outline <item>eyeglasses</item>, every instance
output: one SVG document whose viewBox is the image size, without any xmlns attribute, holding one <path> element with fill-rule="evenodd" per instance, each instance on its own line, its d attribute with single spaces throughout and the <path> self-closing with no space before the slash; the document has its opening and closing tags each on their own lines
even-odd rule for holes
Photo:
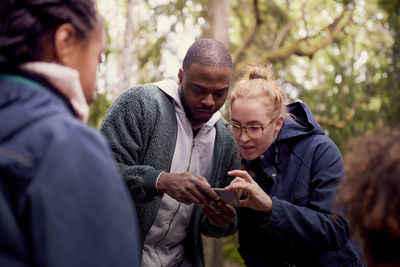
<svg viewBox="0 0 400 267">
<path fill-rule="evenodd" d="M 226 129 L 230 135 L 234 136 L 235 137 L 240 137 L 243 131 L 244 130 L 246 134 L 249 138 L 257 138 L 263 135 L 264 131 L 264 129 L 276 119 L 276 118 L 264 125 L 249 125 L 245 127 L 240 126 L 239 124 L 230 122 L 225 124 Z"/>
</svg>

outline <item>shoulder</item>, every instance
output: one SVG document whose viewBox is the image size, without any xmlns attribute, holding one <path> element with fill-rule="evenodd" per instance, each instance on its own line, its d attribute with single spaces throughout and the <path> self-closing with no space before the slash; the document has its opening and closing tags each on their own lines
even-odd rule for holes
<svg viewBox="0 0 400 267">
<path fill-rule="evenodd" d="M 21 122 L 18 131 L 14 133 L 12 140 L 8 141 L 5 145 L 8 149 L 14 153 L 22 156 L 31 163 L 30 170 L 30 174 L 26 173 L 29 177 L 33 175 L 44 178 L 48 177 L 49 179 L 57 174 L 62 173 L 81 172 L 84 170 L 88 171 L 94 168 L 99 169 L 103 169 L 104 173 L 114 173 L 111 153 L 105 140 L 98 131 L 82 123 L 67 112 L 50 113 L 41 116 L 37 116 L 29 123 Z M 20 164 L 13 164 L 17 172 L 20 168 Z"/>
<path fill-rule="evenodd" d="M 38 150 L 45 148 L 44 154 L 52 150 L 59 152 L 60 156 L 67 156 L 68 153 L 79 155 L 90 152 L 95 156 L 98 152 L 107 150 L 107 143 L 100 133 L 95 129 L 83 123 L 71 115 L 63 113 L 59 113 L 46 116 L 36 122 L 28 129 L 31 133 L 31 141 Z"/>
<path fill-rule="evenodd" d="M 117 98 L 116 103 L 122 102 L 141 101 L 146 102 L 150 102 L 164 100 L 169 98 L 163 91 L 154 84 L 146 84 L 142 85 L 139 85 L 132 87 L 123 93 Z"/>
<path fill-rule="evenodd" d="M 156 131 L 161 132 L 170 127 L 171 123 L 176 123 L 175 110 L 173 100 L 154 84 L 147 84 L 133 87 L 126 91 L 110 106 L 100 126 L 101 131 L 112 144 L 115 140 L 122 141 L 121 136 L 127 137 L 151 136 Z"/>
<path fill-rule="evenodd" d="M 318 168 L 318 166 L 332 166 L 330 165 L 341 166 L 343 159 L 340 151 L 334 142 L 328 137 L 324 135 L 320 134 L 315 134 L 303 138 L 299 140 L 293 145 L 292 154 L 301 159 L 303 163 L 305 163 L 309 166 L 314 168 Z M 336 163 L 340 163 L 339 165 Z"/>
<path fill-rule="evenodd" d="M 97 130 L 86 125 L 77 120 L 73 120 L 66 118 L 55 118 L 52 119 L 52 127 L 43 127 L 41 134 L 41 140 L 34 144 L 39 146 L 36 151 L 39 151 L 40 155 L 37 162 L 39 173 L 43 174 L 39 180 L 48 179 L 44 177 L 53 175 L 59 177 L 70 176 L 68 184 L 79 183 L 79 179 L 84 178 L 86 181 L 91 179 L 104 182 L 111 181 L 119 175 L 109 146 L 105 139 Z"/>
<path fill-rule="evenodd" d="M 227 122 L 222 116 L 217 122 L 215 125 L 217 133 L 216 136 L 216 142 L 221 143 L 224 148 L 225 151 L 228 150 L 235 154 L 238 152 L 238 148 L 234 139 L 227 131 L 225 125 Z"/>
<path fill-rule="evenodd" d="M 235 141 L 233 137 L 227 132 L 225 125 L 227 122 L 221 115 L 221 118 L 216 122 L 215 126 L 217 130 L 217 138 L 219 138 L 228 143 L 235 143 Z"/>
<path fill-rule="evenodd" d="M 284 143 L 289 144 L 294 148 L 292 149 L 296 151 L 303 150 L 309 150 L 307 151 L 318 149 L 330 147 L 331 148 L 337 148 L 336 144 L 328 137 L 326 135 L 322 134 L 309 134 L 311 135 L 299 136 L 285 140 Z"/>
<path fill-rule="evenodd" d="M 119 96 L 109 108 L 106 115 L 105 120 L 109 119 L 110 115 L 112 118 L 116 117 L 127 116 L 129 117 L 137 115 L 141 116 L 150 113 L 149 115 L 155 113 L 154 111 L 160 110 L 166 108 L 173 109 L 173 103 L 172 99 L 168 96 L 154 84 L 146 84 L 132 87 Z M 150 110 L 151 112 L 145 112 Z"/>
<path fill-rule="evenodd" d="M 340 152 L 338 148 L 334 142 L 328 137 L 326 135 L 320 134 L 315 134 L 305 138 L 303 146 L 309 146 L 311 150 L 312 149 L 317 150 L 329 150 L 334 151 L 338 154 L 340 154 Z"/>
<path fill-rule="evenodd" d="M 106 146 L 104 141 L 98 132 L 78 120 L 73 114 L 64 101 L 51 91 L 41 85 L 19 76 L 10 76 L 17 80 L 12 80 L 7 82 L 13 87 L 3 95 L 10 105 L 0 111 L 0 118 L 8 120 L 7 126 L 2 129 L 0 134 L 8 134 L 12 133 L 13 138 L 5 144 L 13 149 L 16 153 L 20 153 L 37 164 L 54 148 L 60 152 L 60 156 L 70 153 L 72 149 L 77 153 L 88 145 L 102 149 Z"/>
</svg>

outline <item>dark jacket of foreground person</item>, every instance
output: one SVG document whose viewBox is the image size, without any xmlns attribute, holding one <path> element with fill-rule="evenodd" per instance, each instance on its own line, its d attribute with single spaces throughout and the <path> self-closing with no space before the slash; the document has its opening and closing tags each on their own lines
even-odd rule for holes
<svg viewBox="0 0 400 267">
<path fill-rule="evenodd" d="M 125 266 L 129 262 L 133 266 L 140 266 L 140 246 L 135 208 L 113 162 L 109 148 L 101 135 L 78 120 L 63 97 L 46 81 L 36 76 L 34 80 L 18 75 L 0 74 L 0 266 L 11 267 L 34 266 L 81 267 L 94 266 Z"/>
</svg>

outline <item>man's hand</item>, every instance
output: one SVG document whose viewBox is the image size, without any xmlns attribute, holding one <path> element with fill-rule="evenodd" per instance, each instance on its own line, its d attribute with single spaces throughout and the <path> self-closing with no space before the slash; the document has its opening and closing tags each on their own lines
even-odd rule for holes
<svg viewBox="0 0 400 267">
<path fill-rule="evenodd" d="M 225 226 L 231 223 L 235 217 L 236 213 L 236 209 L 228 205 L 221 201 L 217 201 L 214 205 L 207 206 L 203 205 L 201 205 L 201 207 L 204 213 L 208 218 L 211 224 L 218 226 Z"/>
<path fill-rule="evenodd" d="M 185 172 L 187 173 L 162 173 L 158 179 L 157 188 L 158 190 L 167 194 L 178 201 L 187 204 L 195 203 L 196 204 L 211 205 L 215 203 L 215 201 L 219 199 L 219 196 L 211 188 L 211 187 L 205 178 L 191 173 Z"/>
</svg>

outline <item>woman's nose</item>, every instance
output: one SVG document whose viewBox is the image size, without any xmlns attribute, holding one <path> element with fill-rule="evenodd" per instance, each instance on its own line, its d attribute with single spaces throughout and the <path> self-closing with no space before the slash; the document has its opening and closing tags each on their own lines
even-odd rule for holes
<svg viewBox="0 0 400 267">
<path fill-rule="evenodd" d="M 239 136 L 239 140 L 242 141 L 246 141 L 250 139 L 247 134 L 247 132 L 245 128 L 241 128 L 241 132 Z"/>
</svg>

